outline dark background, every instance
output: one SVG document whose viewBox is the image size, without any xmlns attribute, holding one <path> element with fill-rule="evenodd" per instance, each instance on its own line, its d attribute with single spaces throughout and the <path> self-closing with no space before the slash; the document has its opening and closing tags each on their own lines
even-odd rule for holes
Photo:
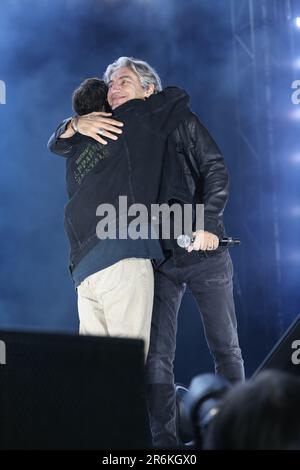
<svg viewBox="0 0 300 470">
<path fill-rule="evenodd" d="M 6 104 L 0 104 L 0 328 L 42 331 L 78 332 L 76 294 L 67 268 L 68 247 L 63 228 L 63 207 L 67 200 L 65 187 L 64 160 L 48 152 L 46 142 L 59 121 L 71 114 L 71 93 L 83 79 L 93 76 L 101 76 L 107 65 L 120 56 L 133 56 L 147 61 L 156 68 L 165 85 L 179 85 L 190 93 L 192 108 L 211 132 L 224 154 L 230 173 L 231 193 L 225 216 L 227 234 L 241 238 L 242 245 L 231 250 L 235 268 L 235 295 L 240 336 L 248 377 L 253 372 L 299 312 L 300 300 L 299 278 L 300 252 L 299 240 L 300 204 L 299 194 L 300 160 L 299 127 L 300 107 L 291 103 L 292 82 L 300 77 L 300 30 L 293 21 L 300 13 L 299 2 L 287 0 L 5 0 L 0 1 L 0 79 L 6 82 Z M 192 297 L 187 293 L 180 309 L 176 366 L 176 381 L 187 385 L 195 374 L 213 370 L 203 334 L 200 317 Z"/>
</svg>

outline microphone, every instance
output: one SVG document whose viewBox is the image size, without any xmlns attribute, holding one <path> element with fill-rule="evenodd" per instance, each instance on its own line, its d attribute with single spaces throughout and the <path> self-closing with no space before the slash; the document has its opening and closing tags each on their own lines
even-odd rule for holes
<svg viewBox="0 0 300 470">
<path fill-rule="evenodd" d="M 189 236 L 189 235 L 184 234 L 177 237 L 177 243 L 179 247 L 183 248 L 187 248 L 194 240 L 194 238 Z M 240 245 L 240 240 L 236 238 L 230 237 L 225 237 L 219 240 L 219 246 L 233 246 Z"/>
</svg>

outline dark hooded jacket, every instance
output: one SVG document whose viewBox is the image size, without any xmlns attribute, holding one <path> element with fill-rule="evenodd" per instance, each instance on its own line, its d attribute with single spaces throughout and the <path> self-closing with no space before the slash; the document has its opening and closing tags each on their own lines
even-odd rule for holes
<svg viewBox="0 0 300 470">
<path fill-rule="evenodd" d="M 68 121 L 64 121 L 57 129 L 48 142 L 48 148 L 53 152 L 66 157 L 66 179 L 69 201 L 65 207 L 65 229 L 69 239 L 71 248 L 70 259 L 70 267 L 71 271 L 79 262 L 99 241 L 96 234 L 96 228 L 99 218 L 96 214 L 97 207 L 101 204 L 108 203 L 116 207 L 120 195 L 127 196 L 128 206 L 135 203 L 142 203 L 150 210 L 151 204 L 159 201 L 159 196 L 164 156 L 166 152 L 168 136 L 190 112 L 188 105 L 189 98 L 185 91 L 175 87 L 167 87 L 164 91 L 150 96 L 147 100 L 135 99 L 129 101 L 118 107 L 113 113 L 113 118 L 120 120 L 124 123 L 123 134 L 115 141 L 109 140 L 106 146 L 98 143 L 93 139 L 78 133 L 68 139 L 60 139 L 59 136 L 64 132 Z"/>
</svg>

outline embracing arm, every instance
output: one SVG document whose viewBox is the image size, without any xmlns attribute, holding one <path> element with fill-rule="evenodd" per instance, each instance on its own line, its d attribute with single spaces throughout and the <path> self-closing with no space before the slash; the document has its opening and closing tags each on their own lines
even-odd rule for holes
<svg viewBox="0 0 300 470">
<path fill-rule="evenodd" d="M 78 134 L 89 136 L 100 143 L 106 145 L 107 141 L 102 138 L 99 134 L 99 128 L 102 128 L 102 136 L 114 140 L 118 138 L 114 133 L 121 134 L 122 130 L 119 128 L 123 126 L 123 123 L 108 117 L 112 113 L 98 112 L 92 112 L 92 113 L 76 117 L 76 122 L 78 131 L 76 134 L 71 125 L 72 118 L 69 118 L 63 121 L 49 139 L 48 146 L 49 150 L 52 152 L 66 157 L 70 155 L 78 141 Z"/>
<path fill-rule="evenodd" d="M 178 125 L 183 118 L 190 113 L 188 106 L 189 98 L 188 94 L 182 89 L 178 87 L 170 86 L 157 93 L 150 95 L 150 97 L 144 101 L 142 99 L 139 105 L 138 114 L 144 118 L 144 123 L 152 133 L 158 133 L 165 137 L 169 135 Z"/>
<path fill-rule="evenodd" d="M 66 133 L 67 128 L 70 124 L 72 118 L 69 118 L 60 123 L 56 130 L 51 136 L 47 144 L 48 149 L 52 152 L 62 156 L 68 157 L 72 151 L 76 142 L 75 133 L 69 138 L 62 138 L 61 136 Z"/>
</svg>

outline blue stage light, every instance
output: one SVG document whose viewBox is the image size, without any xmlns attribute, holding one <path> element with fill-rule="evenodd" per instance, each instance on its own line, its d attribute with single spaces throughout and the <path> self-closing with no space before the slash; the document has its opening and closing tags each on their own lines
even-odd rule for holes
<svg viewBox="0 0 300 470">
<path fill-rule="evenodd" d="M 300 206 L 298 205 L 299 206 L 295 206 L 291 207 L 290 211 L 290 215 L 293 217 L 299 217 L 300 215 Z"/>
<path fill-rule="evenodd" d="M 293 154 L 290 158 L 290 162 L 296 164 L 300 164 L 300 153 L 297 153 Z"/>
</svg>

